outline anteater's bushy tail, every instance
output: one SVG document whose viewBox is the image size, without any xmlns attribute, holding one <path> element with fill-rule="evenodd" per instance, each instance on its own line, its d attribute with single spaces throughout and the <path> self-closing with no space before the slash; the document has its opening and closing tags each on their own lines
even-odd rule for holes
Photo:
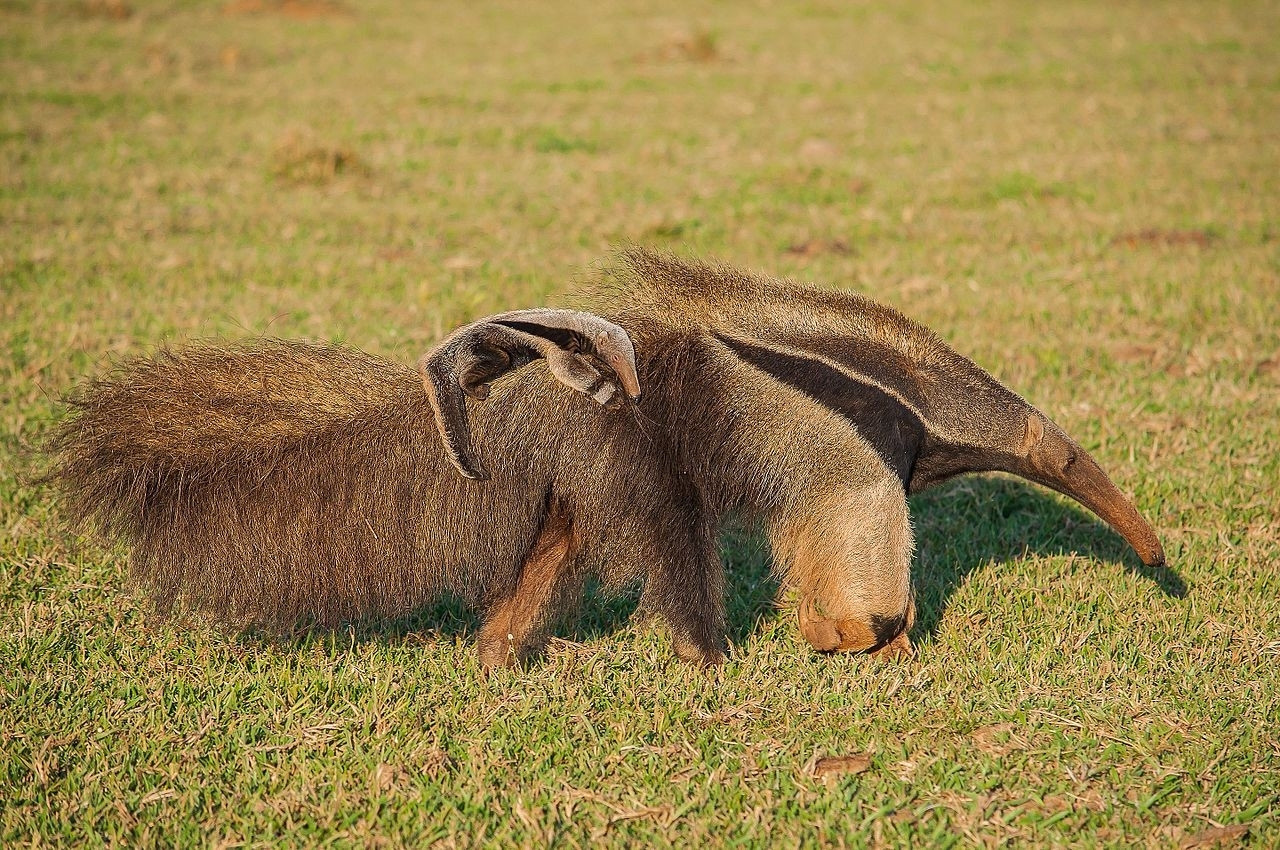
<svg viewBox="0 0 1280 850">
<path fill-rule="evenodd" d="M 302 619 L 328 624 L 368 613 L 396 613 L 429 589 L 413 586 L 414 535 L 425 494 L 416 491 L 413 472 L 422 470 L 431 414 L 414 370 L 341 347 L 263 340 L 237 347 L 194 347 L 131 361 L 86 384 L 68 400 L 72 411 L 48 440 L 53 463 L 47 479 L 60 487 L 68 514 L 131 546 L 131 574 L 165 610 L 180 598 L 224 620 L 286 628 Z"/>
</svg>

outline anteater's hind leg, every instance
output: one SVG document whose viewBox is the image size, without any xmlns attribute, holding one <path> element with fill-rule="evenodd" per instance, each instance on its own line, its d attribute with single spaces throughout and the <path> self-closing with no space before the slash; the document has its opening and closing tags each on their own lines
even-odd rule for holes
<svg viewBox="0 0 1280 850">
<path fill-rule="evenodd" d="M 670 504 L 653 518 L 647 533 L 633 540 L 628 555 L 635 563 L 645 565 L 645 584 L 639 608 L 642 617 L 656 616 L 668 627 L 674 651 L 682 659 L 704 667 L 725 663 L 726 628 L 724 575 L 713 532 L 694 496 L 688 495 L 686 502 Z"/>
<path fill-rule="evenodd" d="M 570 518 L 560 510 L 554 509 L 547 516 L 524 563 L 514 592 L 489 607 L 478 638 L 478 654 L 482 667 L 516 666 L 529 649 L 540 631 L 547 623 L 559 580 L 569 571 L 578 547 Z"/>
<path fill-rule="evenodd" d="M 687 549 L 665 553 L 656 559 L 648 574 L 642 606 L 660 616 L 669 628 L 674 651 L 681 659 L 703 666 L 714 666 L 724 663 L 725 625 L 725 607 L 723 570 L 714 546 L 706 534 L 693 534 L 687 542 Z"/>
</svg>

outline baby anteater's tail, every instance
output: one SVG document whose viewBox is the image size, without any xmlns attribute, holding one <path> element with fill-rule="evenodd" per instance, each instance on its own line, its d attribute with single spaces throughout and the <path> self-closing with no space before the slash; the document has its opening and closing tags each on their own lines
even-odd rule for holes
<svg viewBox="0 0 1280 850">
<path fill-rule="evenodd" d="M 69 399 L 71 413 L 53 433 L 48 446 L 54 462 L 48 478 L 61 489 L 66 512 L 131 547 L 131 573 L 165 609 L 180 597 L 224 620 L 286 628 L 300 619 L 331 623 L 368 613 L 391 613 L 419 595 L 402 585 L 413 551 L 416 492 L 405 484 L 424 461 L 421 434 L 431 418 L 420 382 L 412 369 L 337 346 L 263 340 L 232 348 L 194 347 L 131 361 L 86 384 Z"/>
</svg>

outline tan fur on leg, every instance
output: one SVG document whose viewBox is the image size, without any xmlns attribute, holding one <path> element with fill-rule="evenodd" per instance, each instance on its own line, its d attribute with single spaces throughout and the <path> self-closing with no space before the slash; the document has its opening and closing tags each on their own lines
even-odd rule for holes
<svg viewBox="0 0 1280 850">
<path fill-rule="evenodd" d="M 812 506 L 806 517 L 781 533 L 779 550 L 789 556 L 788 580 L 803 593 L 798 615 L 801 631 L 806 640 L 819 651 L 882 651 L 894 645 L 897 651 L 910 648 L 904 636 L 914 618 L 910 587 L 912 538 L 904 491 L 896 478 L 886 477 L 867 486 L 843 492 Z"/>
<path fill-rule="evenodd" d="M 523 566 L 519 583 L 514 593 L 491 608 L 478 637 L 478 653 L 482 667 L 516 666 L 538 628 L 545 622 L 548 605 L 553 597 L 556 583 L 572 560 L 577 546 L 569 519 L 561 513 L 553 512 L 545 521 Z"/>
</svg>

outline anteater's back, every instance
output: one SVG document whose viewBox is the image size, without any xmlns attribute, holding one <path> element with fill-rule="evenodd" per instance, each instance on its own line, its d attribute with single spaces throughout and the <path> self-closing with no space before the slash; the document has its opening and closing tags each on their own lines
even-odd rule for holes
<svg viewBox="0 0 1280 850">
<path fill-rule="evenodd" d="M 412 609 L 443 589 L 468 590 L 479 562 L 499 571 L 512 529 L 456 530 L 443 536 L 434 509 L 484 512 L 484 493 L 465 487 L 444 461 L 421 384 L 413 369 L 340 347 L 265 340 L 234 348 L 196 347 L 133 361 L 86 385 L 72 400 L 72 412 L 53 435 L 50 447 L 56 462 L 49 478 L 61 486 L 68 511 L 131 546 L 131 573 L 164 608 L 181 598 L 225 621 L 286 628 L 300 621 L 330 624 L 365 615 L 394 615 Z"/>
</svg>

